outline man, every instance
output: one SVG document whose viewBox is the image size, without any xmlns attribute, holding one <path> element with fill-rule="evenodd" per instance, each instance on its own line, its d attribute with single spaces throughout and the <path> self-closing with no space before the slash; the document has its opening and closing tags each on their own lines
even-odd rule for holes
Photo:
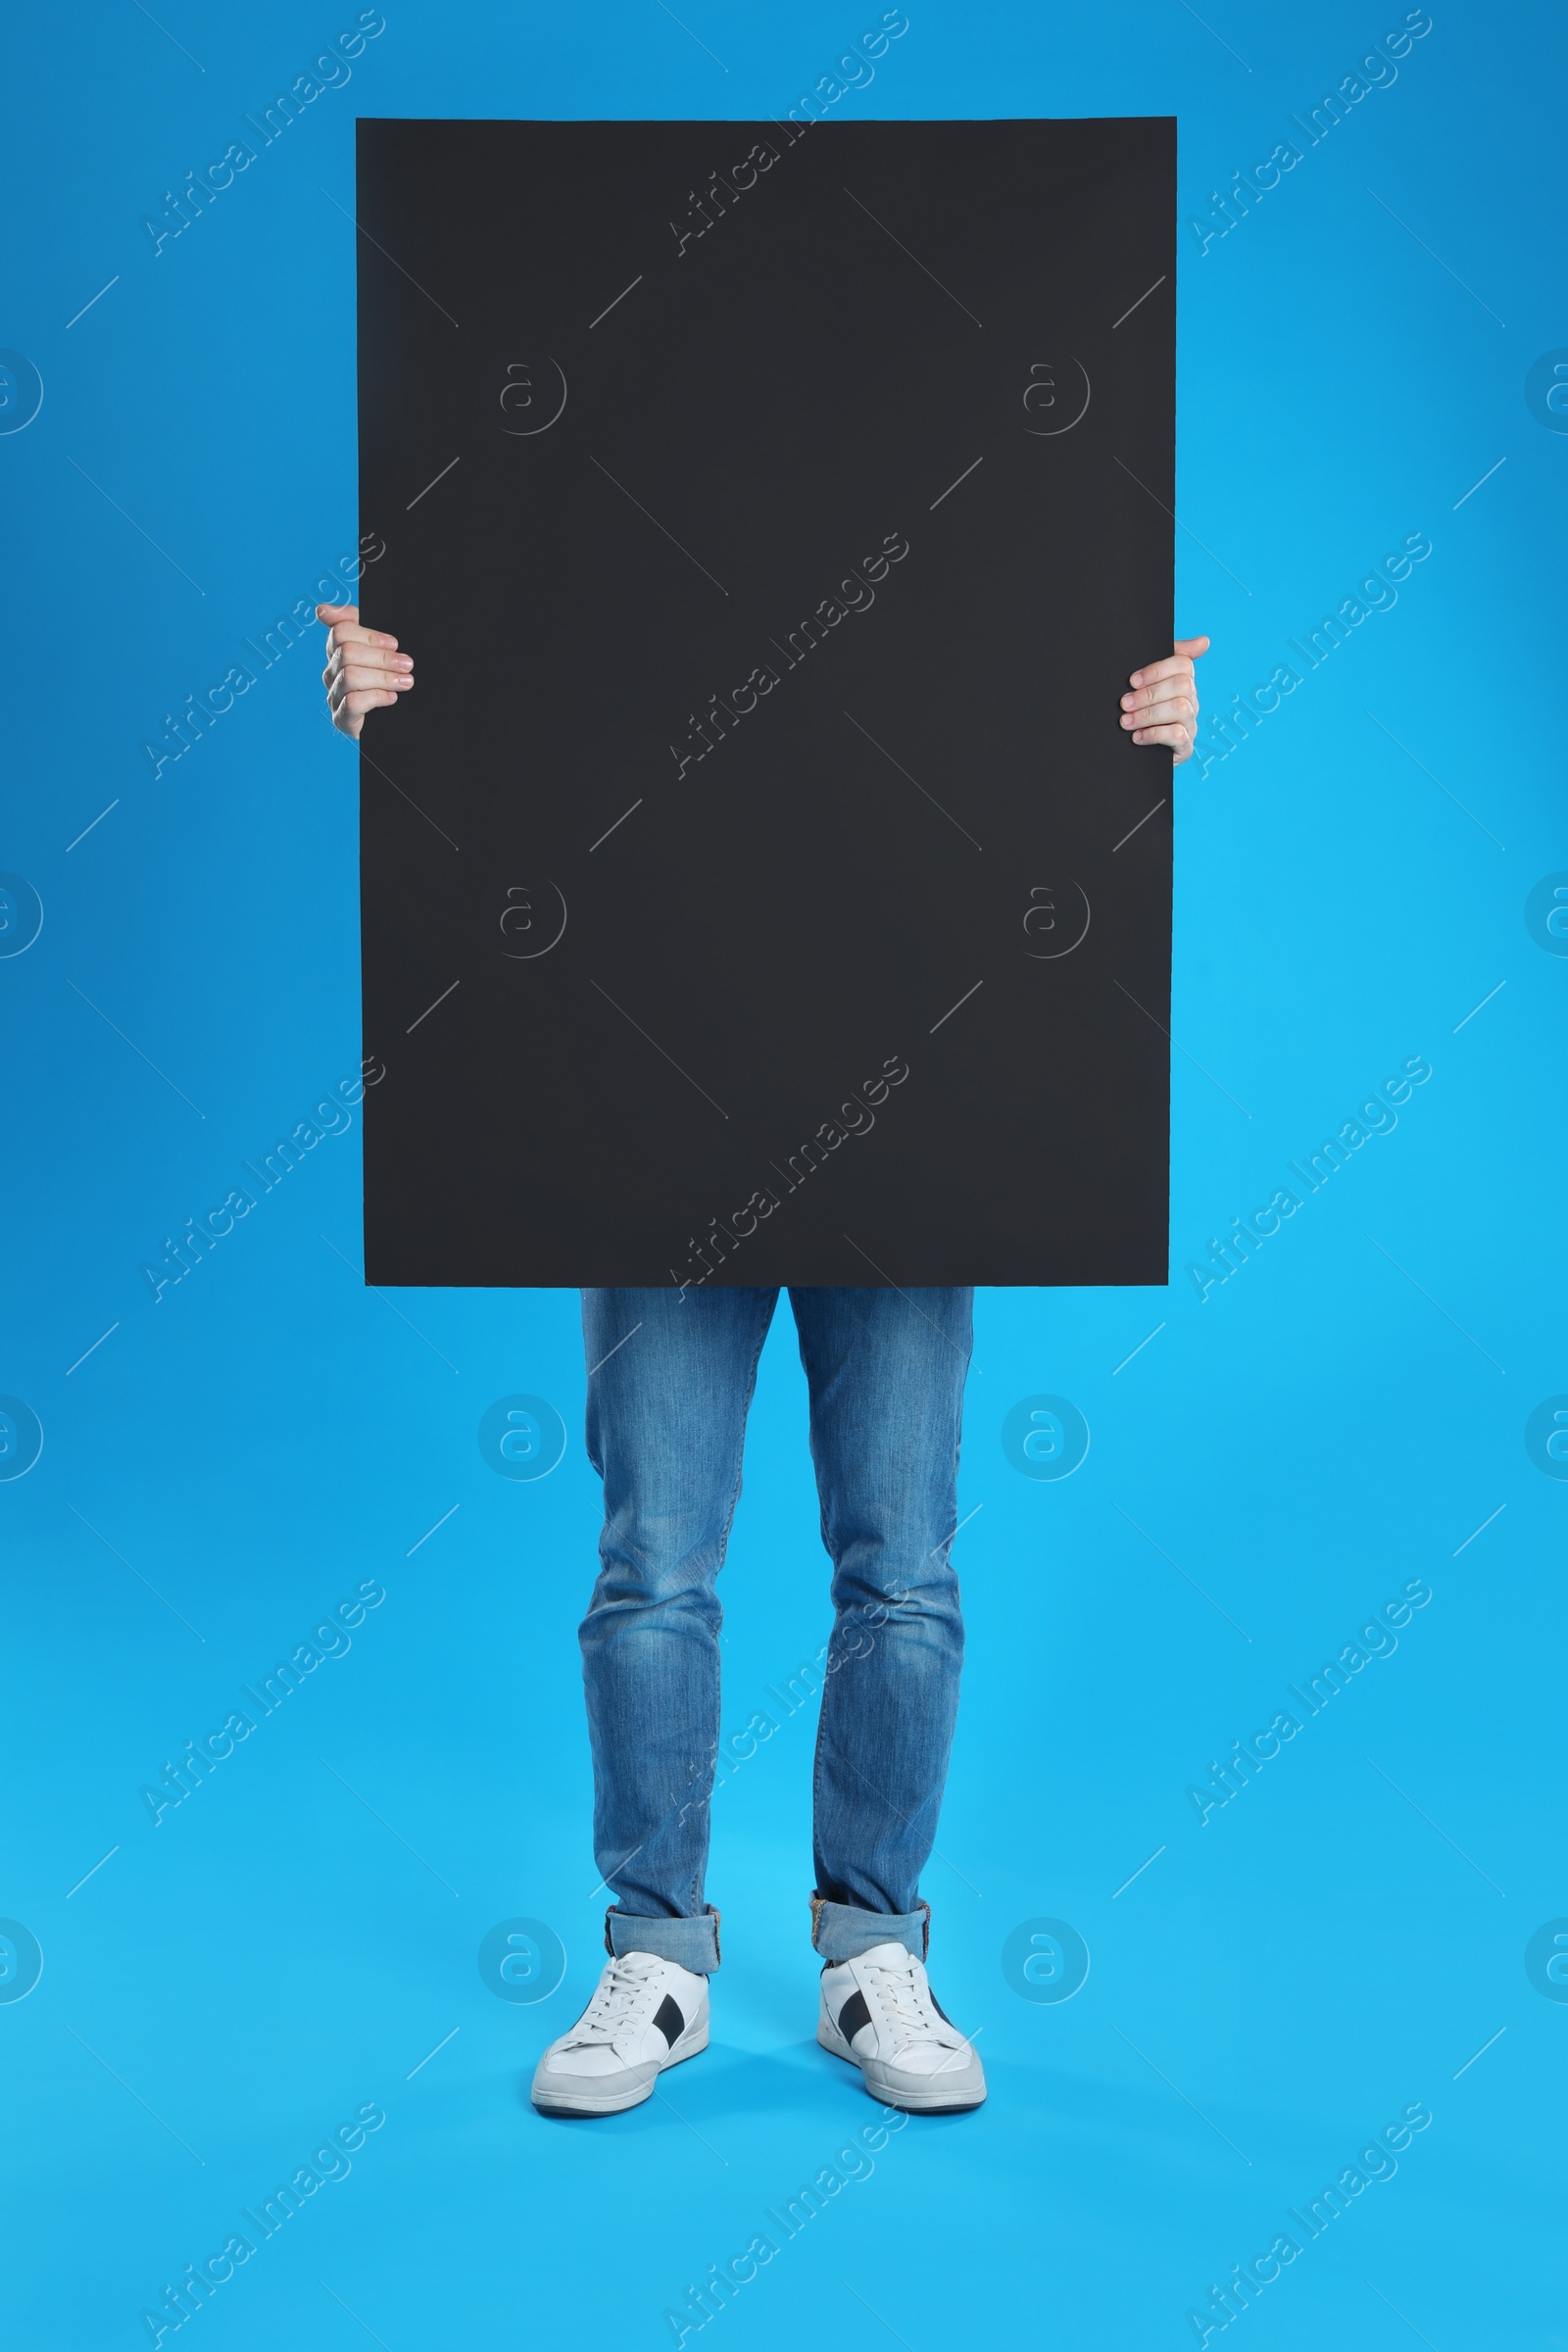
<svg viewBox="0 0 1568 2352">
<path fill-rule="evenodd" d="M 719 1965 L 719 1915 L 704 1898 L 709 1811 L 719 1727 L 718 1575 L 738 1495 L 746 1419 L 776 1290 L 672 1287 L 583 1292 L 588 1453 L 605 1486 L 601 1569 L 580 1634 L 595 1782 L 595 1861 L 616 1897 L 606 1917 L 607 1966 L 584 2015 L 542 2055 L 532 2101 L 547 2116 L 617 2113 L 650 2097 L 658 2073 L 702 2051 L 709 2041 L 708 1976 Z M 812 1944 L 823 1958 L 817 2041 L 858 2068 L 875 2099 L 907 2111 L 949 2113 L 980 2105 L 987 2092 L 979 2055 L 935 2002 L 924 1967 L 930 1916 L 917 1883 L 933 1844 L 956 1712 L 963 1633 L 952 1564 L 962 1393 L 971 1346 L 972 1289 L 792 1288 L 834 1606 L 814 1766 Z M 356 740 L 368 711 L 393 705 L 414 686 L 414 664 L 393 636 L 361 626 L 357 607 L 320 605 L 329 650 L 323 676 L 334 725 Z M 1191 756 L 1199 711 L 1193 662 L 1209 645 L 1201 635 L 1131 676 L 1118 722 L 1138 743 L 1167 746 L 1177 764 Z"/>
</svg>

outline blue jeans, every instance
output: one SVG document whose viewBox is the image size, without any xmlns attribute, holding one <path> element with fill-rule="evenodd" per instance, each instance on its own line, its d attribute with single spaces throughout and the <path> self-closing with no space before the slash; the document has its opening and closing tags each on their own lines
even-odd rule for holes
<svg viewBox="0 0 1568 2352">
<path fill-rule="evenodd" d="M 717 1915 L 704 1900 L 710 1814 L 720 1724 L 719 1603 L 715 1588 L 740 1489 L 745 1425 L 776 1289 L 591 1288 L 583 1293 L 588 1451 L 606 1491 L 600 1572 L 580 1634 L 595 1782 L 595 1860 L 615 1900 L 606 1920 L 609 1949 L 651 1951 L 703 1974 L 718 1966 Z M 832 1962 L 892 1939 L 924 1956 L 928 1916 L 917 1883 L 933 1843 L 956 1712 L 963 1641 L 956 1577 L 951 1565 L 963 1385 L 971 1349 L 972 1290 L 808 1288 L 790 1291 L 809 1395 L 809 1434 L 832 1579 L 833 1629 L 824 1663 L 813 1787 L 813 1945 Z"/>
</svg>

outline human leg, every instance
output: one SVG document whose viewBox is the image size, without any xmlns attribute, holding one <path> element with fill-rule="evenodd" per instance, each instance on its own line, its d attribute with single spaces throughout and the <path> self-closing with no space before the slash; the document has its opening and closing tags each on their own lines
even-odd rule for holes
<svg viewBox="0 0 1568 2352">
<path fill-rule="evenodd" d="M 588 1289 L 582 1298 L 588 1382 L 587 1443 L 606 1492 L 600 1571 L 580 1635 L 595 1784 L 594 1842 L 598 1867 L 614 1899 L 606 1926 L 612 1951 L 648 1951 L 703 1974 L 718 1963 L 717 1921 L 704 1899 L 710 1806 L 719 1728 L 719 1603 L 715 1586 L 739 1491 L 745 1427 L 759 1357 L 778 1295 L 769 1289 Z"/>
<path fill-rule="evenodd" d="M 815 1761 L 813 1941 L 836 1964 L 891 1937 L 923 1958 L 928 1911 L 918 1894 L 919 1875 L 933 1843 L 956 1713 L 963 1640 L 957 1582 L 951 1565 L 963 1387 L 973 1335 L 971 1289 L 791 1291 L 810 1395 L 811 1446 L 818 1479 L 823 1539 L 833 1564 L 834 1626 L 823 1691 Z"/>
</svg>

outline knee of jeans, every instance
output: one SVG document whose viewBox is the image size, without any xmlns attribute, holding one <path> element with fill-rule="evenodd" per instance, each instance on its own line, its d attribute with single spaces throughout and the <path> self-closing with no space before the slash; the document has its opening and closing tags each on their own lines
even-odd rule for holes
<svg viewBox="0 0 1568 2352">
<path fill-rule="evenodd" d="M 920 1616 L 953 1620 L 958 1615 L 958 1580 L 942 1544 L 922 1554 L 916 1546 L 906 1552 L 847 1553 L 839 1562 L 834 1581 L 834 1600 L 839 1611 L 871 1628 Z"/>
<path fill-rule="evenodd" d="M 907 1638 L 933 1634 L 944 1648 L 962 1648 L 963 1626 L 956 1580 L 950 1580 L 938 1585 L 905 1588 L 889 1601 L 880 1636 L 884 1641 L 897 1638 L 902 1631 Z"/>
<path fill-rule="evenodd" d="M 607 1523 L 601 1542 L 601 1570 L 594 1592 L 594 1606 L 694 1607 L 700 1614 L 716 1619 L 719 1611 L 714 1583 L 718 1562 L 711 1544 L 692 1542 L 690 1532 L 645 1520 L 629 1525 L 620 1519 Z"/>
</svg>

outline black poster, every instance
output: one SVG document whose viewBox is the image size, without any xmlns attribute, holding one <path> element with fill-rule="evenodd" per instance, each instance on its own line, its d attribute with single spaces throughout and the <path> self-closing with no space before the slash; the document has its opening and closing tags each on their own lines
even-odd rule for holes
<svg viewBox="0 0 1568 2352">
<path fill-rule="evenodd" d="M 361 122 L 358 137 L 361 522 L 386 542 L 363 582 L 363 616 L 415 655 L 415 691 L 366 723 L 361 769 L 365 1045 L 387 1068 L 366 1102 L 367 1276 L 380 1285 L 1163 1283 L 1167 1275 L 1171 756 L 1133 745 L 1116 721 L 1129 671 L 1170 651 L 1174 483 L 1174 122 L 1164 119 L 833 123 Z"/>
</svg>

